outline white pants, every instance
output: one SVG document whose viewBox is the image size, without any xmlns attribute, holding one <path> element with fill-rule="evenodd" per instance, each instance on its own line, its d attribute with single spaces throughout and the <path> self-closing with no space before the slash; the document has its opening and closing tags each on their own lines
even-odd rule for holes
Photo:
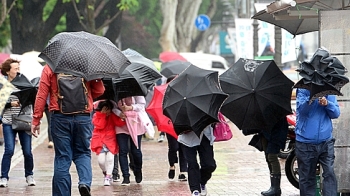
<svg viewBox="0 0 350 196">
<path fill-rule="evenodd" d="M 112 173 L 114 165 L 114 154 L 108 151 L 109 152 L 101 152 L 98 156 L 98 161 L 99 165 L 103 172 L 107 172 L 105 173 L 109 176 L 113 175 L 112 174 Z"/>
</svg>

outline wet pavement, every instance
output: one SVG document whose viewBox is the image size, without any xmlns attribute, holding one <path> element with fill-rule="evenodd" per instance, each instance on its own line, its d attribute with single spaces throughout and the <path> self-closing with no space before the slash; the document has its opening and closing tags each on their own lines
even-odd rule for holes
<svg viewBox="0 0 350 196">
<path fill-rule="evenodd" d="M 269 176 L 269 172 L 264 157 L 263 153 L 256 150 L 252 147 L 247 145 L 251 137 L 245 136 L 237 129 L 233 129 L 233 137 L 230 141 L 224 142 L 218 142 L 214 144 L 215 157 L 217 164 L 217 168 L 207 186 L 208 192 L 210 196 L 249 196 L 260 195 L 260 192 L 268 189 L 270 185 Z M 97 158 L 95 154 L 92 155 L 93 179 L 91 190 L 93 196 L 121 195 L 128 195 L 133 196 L 142 195 L 146 196 L 171 195 L 191 195 L 189 189 L 187 182 L 169 181 L 167 175 L 169 167 L 167 160 L 167 142 L 158 143 L 156 139 L 142 142 L 143 160 L 143 180 L 141 184 L 136 184 L 133 174 L 130 178 L 131 182 L 130 186 L 121 186 L 119 182 L 113 182 L 111 186 L 103 186 L 103 176 L 97 162 Z M 23 160 L 19 145 L 16 146 L 16 152 L 12 161 L 12 167 L 9 174 L 10 178 L 7 188 L 0 188 L 0 195 L 18 196 L 22 195 L 43 196 L 51 195 L 51 183 L 53 172 L 53 166 L 54 150 L 47 148 L 47 132 L 44 130 L 39 138 L 33 138 L 33 151 L 35 164 L 34 175 L 37 185 L 33 187 L 28 187 L 24 177 Z M 298 189 L 294 188 L 288 181 L 283 170 L 281 185 L 283 196 L 295 196 L 299 195 Z M 73 163 L 70 170 L 72 178 L 72 196 L 80 195 L 77 189 L 78 179 L 74 163 Z M 3 145 L 0 149 L 1 157 L 3 153 Z M 284 160 L 281 160 L 282 169 L 284 166 Z M 176 168 L 176 177 L 178 174 L 178 168 Z"/>
</svg>

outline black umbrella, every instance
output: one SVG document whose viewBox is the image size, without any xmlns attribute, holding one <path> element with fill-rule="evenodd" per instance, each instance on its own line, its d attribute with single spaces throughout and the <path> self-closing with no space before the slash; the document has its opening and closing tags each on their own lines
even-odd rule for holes
<svg viewBox="0 0 350 196">
<path fill-rule="evenodd" d="M 284 2 L 276 0 L 267 6 L 266 9 L 260 11 L 251 17 L 254 19 L 261 20 L 282 28 L 294 35 L 298 35 L 319 30 L 319 10 L 331 10 L 346 9 L 347 7 L 342 5 L 341 1 L 335 0 L 295 0 L 296 4 L 295 6 L 291 6 L 291 2 Z"/>
<path fill-rule="evenodd" d="M 51 68 L 56 73 L 66 73 L 83 77 L 87 80 L 91 80 L 101 78 L 108 78 L 119 77 L 120 69 L 129 63 L 126 57 L 111 41 L 104 37 L 95 35 L 85 32 L 64 32 L 56 35 L 49 41 L 49 43 L 39 56 L 46 61 Z"/>
<path fill-rule="evenodd" d="M 12 93 L 12 94 L 17 96 L 21 105 L 21 110 L 27 106 L 32 105 L 34 105 L 39 84 L 40 79 L 39 77 L 35 78 L 30 81 L 22 74 L 18 74 L 11 82 L 18 90 L 14 90 Z"/>
<path fill-rule="evenodd" d="M 220 111 L 235 124 L 240 129 L 258 129 L 269 130 L 283 117 L 291 113 L 291 97 L 293 82 L 285 76 L 281 70 L 277 66 L 273 60 L 265 61 L 257 61 L 241 58 L 219 77 L 222 88 L 224 92 L 229 94 L 229 98 L 224 103 Z"/>
<path fill-rule="evenodd" d="M 192 63 L 188 62 L 187 62 L 176 60 L 172 61 L 170 61 L 163 63 L 162 62 L 160 73 L 167 78 L 169 78 L 171 76 L 180 74 L 183 71 Z"/>
<path fill-rule="evenodd" d="M 158 80 L 162 77 L 154 65 L 152 61 L 142 56 L 127 56 L 131 64 L 126 67 L 126 68 L 122 73 L 119 78 L 117 78 L 114 82 L 117 94 L 117 99 L 120 99 L 131 96 L 146 96 L 149 90 L 155 83 Z"/>
<path fill-rule="evenodd" d="M 329 52 L 325 49 L 319 48 L 314 54 L 309 62 L 305 61 L 301 63 L 300 68 L 295 71 L 298 71 L 302 79 L 297 82 L 294 87 L 297 88 L 304 88 L 310 90 L 310 103 L 317 98 L 320 97 L 331 94 L 338 95 L 344 95 L 339 91 L 345 84 L 349 82 L 349 78 L 344 75 L 347 71 L 343 65 L 336 57 L 330 56 Z"/>
<path fill-rule="evenodd" d="M 163 113 L 172 120 L 175 131 L 178 135 L 184 132 L 192 130 L 199 136 L 203 129 L 212 123 L 219 122 L 218 117 L 218 112 L 223 102 L 228 96 L 221 89 L 218 80 L 218 72 L 202 69 L 194 65 L 190 65 L 186 70 L 173 80 L 169 84 L 166 90 L 163 101 Z"/>
</svg>

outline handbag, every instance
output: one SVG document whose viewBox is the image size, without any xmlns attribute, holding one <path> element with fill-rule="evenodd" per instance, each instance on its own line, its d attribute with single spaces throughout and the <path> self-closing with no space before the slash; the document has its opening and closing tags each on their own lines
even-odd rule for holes
<svg viewBox="0 0 350 196">
<path fill-rule="evenodd" d="M 223 141 L 227 141 L 231 139 L 233 135 L 229 125 L 226 121 L 225 118 L 221 112 L 220 113 L 219 111 L 218 116 L 220 122 L 215 124 L 214 131 L 213 129 L 213 134 L 215 137 L 215 142 Z"/>
<path fill-rule="evenodd" d="M 24 131 L 31 131 L 31 125 L 32 119 L 33 119 L 31 114 L 24 114 L 16 115 L 18 114 L 13 114 L 12 117 L 12 128 L 13 130 Z"/>
</svg>

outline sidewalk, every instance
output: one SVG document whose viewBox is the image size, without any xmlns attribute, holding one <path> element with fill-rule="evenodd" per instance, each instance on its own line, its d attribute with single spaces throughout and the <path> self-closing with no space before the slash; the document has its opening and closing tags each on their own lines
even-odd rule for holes
<svg viewBox="0 0 350 196">
<path fill-rule="evenodd" d="M 247 145 L 251 137 L 246 137 L 238 130 L 234 128 L 233 133 L 234 137 L 229 142 L 219 142 L 214 144 L 215 156 L 217 163 L 217 168 L 207 186 L 208 192 L 210 196 L 259 196 L 261 191 L 267 190 L 270 186 L 269 173 L 264 157 L 264 154 Z M 92 191 L 92 196 L 121 195 L 128 195 L 132 196 L 141 195 L 147 196 L 160 195 L 191 195 L 189 189 L 187 182 L 171 181 L 167 179 L 168 168 L 167 155 L 167 142 L 159 143 L 156 139 L 142 142 L 143 160 L 143 180 L 141 184 L 136 184 L 133 176 L 131 173 L 131 185 L 126 187 L 120 186 L 120 182 L 113 183 L 112 186 L 103 186 L 103 176 L 97 162 L 97 158 L 95 154 L 92 155 L 93 176 Z M 51 195 L 51 183 L 53 172 L 53 167 L 54 149 L 47 149 L 47 137 L 43 135 L 38 139 L 33 138 L 33 150 L 35 165 L 34 177 L 37 183 L 36 187 L 28 187 L 25 181 L 22 155 L 19 159 L 10 172 L 10 179 L 8 188 L 0 188 L 0 195 L 22 196 L 23 195 L 44 196 Z M 294 188 L 288 181 L 283 170 L 281 184 L 283 196 L 295 196 L 299 195 L 298 189 Z M 71 167 L 72 183 L 72 196 L 79 195 L 77 187 L 78 181 L 74 163 Z M 281 160 L 281 166 L 284 167 L 284 160 Z M 178 174 L 178 168 L 176 168 L 176 177 Z M 34 143 L 38 144 L 36 147 Z M 47 131 L 43 131 L 43 134 Z"/>
</svg>

